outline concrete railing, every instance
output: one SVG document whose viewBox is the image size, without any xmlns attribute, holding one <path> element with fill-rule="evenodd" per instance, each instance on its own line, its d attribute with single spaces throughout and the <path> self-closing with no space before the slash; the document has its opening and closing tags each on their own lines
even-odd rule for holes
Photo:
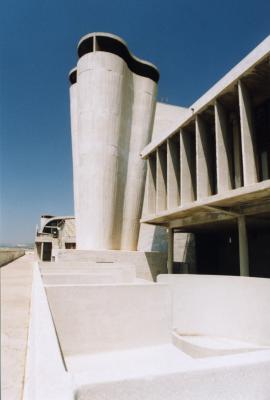
<svg viewBox="0 0 270 400">
<path fill-rule="evenodd" d="M 176 275 L 159 275 L 158 282 L 167 283 L 171 286 L 173 300 L 172 304 L 173 312 L 173 328 L 183 335 L 202 335 L 217 336 L 241 340 L 266 346 L 270 345 L 270 315 L 269 311 L 270 297 L 270 279 L 230 276 Z"/>
<path fill-rule="evenodd" d="M 25 250 L 21 249 L 0 249 L 0 267 L 1 267 L 15 260 L 20 257 L 21 257 L 25 254 Z"/>
</svg>

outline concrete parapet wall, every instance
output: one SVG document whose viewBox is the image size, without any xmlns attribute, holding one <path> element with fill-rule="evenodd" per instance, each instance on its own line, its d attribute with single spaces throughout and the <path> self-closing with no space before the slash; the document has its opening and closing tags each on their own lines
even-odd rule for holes
<svg viewBox="0 0 270 400">
<path fill-rule="evenodd" d="M 50 311 L 38 268 L 36 263 L 34 267 L 34 276 L 32 288 L 31 302 L 30 323 L 28 341 L 26 372 L 24 386 L 24 391 L 23 400 L 70 400 L 74 399 L 70 377 L 65 368 L 55 329 L 53 323 Z"/>
<path fill-rule="evenodd" d="M 166 253 L 156 252 L 125 251 L 115 251 L 111 250 L 105 251 L 72 250 L 65 250 L 59 249 L 57 255 L 57 262 L 67 262 L 67 261 L 76 263 L 83 262 L 95 262 L 97 266 L 100 263 L 111 263 L 109 262 L 119 263 L 125 265 L 135 265 L 137 278 L 145 279 L 151 281 L 156 280 L 157 275 L 164 273 L 167 273 L 167 257 Z"/>
<path fill-rule="evenodd" d="M 270 279 L 243 277 L 225 276 L 181 275 L 162 275 L 158 277 L 158 282 L 167 283 L 171 286 L 173 301 L 173 328 L 183 335 L 202 335 L 217 336 L 238 339 L 262 345 L 270 345 L 270 315 L 269 311 L 270 297 Z"/>
<path fill-rule="evenodd" d="M 47 286 L 46 290 L 50 307 L 63 352 L 65 357 L 82 354 L 86 355 L 101 352 L 105 352 L 157 345 L 170 342 L 170 295 L 168 286 L 161 284 L 142 283 L 138 285 L 130 284 L 64 286 Z"/>
<path fill-rule="evenodd" d="M 269 376 L 270 368 L 269 353 L 265 352 L 257 355 L 257 360 L 247 358 L 251 356 L 241 356 L 235 359 L 223 357 L 223 360 L 214 358 L 206 362 L 186 364 L 178 368 L 178 372 L 149 375 L 134 379 L 129 379 L 113 382 L 103 382 L 92 385 L 85 385 L 77 389 L 76 400 L 139 400 L 143 399 L 152 400 L 161 400 L 165 399 L 174 400 L 230 400 L 266 400 L 269 398 L 270 386 Z M 166 362 L 166 356 L 164 356 L 164 362 Z"/>
<path fill-rule="evenodd" d="M 0 249 L 0 267 L 1 267 L 15 260 L 20 257 L 21 257 L 25 254 L 25 250 L 19 249 Z"/>
</svg>

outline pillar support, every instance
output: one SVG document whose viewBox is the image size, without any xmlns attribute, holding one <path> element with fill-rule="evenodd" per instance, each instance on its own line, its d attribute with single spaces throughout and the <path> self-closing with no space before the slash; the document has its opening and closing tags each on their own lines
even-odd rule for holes
<svg viewBox="0 0 270 400">
<path fill-rule="evenodd" d="M 248 244 L 248 240 L 246 224 L 246 220 L 245 216 L 239 216 L 237 220 L 238 220 L 238 225 L 239 245 L 239 256 L 240 272 L 240 276 L 249 276 L 249 263 Z"/>
<path fill-rule="evenodd" d="M 174 229 L 172 228 L 168 228 L 168 253 L 167 266 L 168 274 L 172 274 L 173 272 L 173 268 L 174 250 Z"/>
</svg>

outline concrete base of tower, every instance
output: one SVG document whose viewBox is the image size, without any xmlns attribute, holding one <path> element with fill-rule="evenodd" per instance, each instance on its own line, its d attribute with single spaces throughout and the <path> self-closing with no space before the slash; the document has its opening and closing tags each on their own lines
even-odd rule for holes
<svg viewBox="0 0 270 400">
<path fill-rule="evenodd" d="M 167 255 L 166 253 L 150 251 L 145 252 L 141 251 L 131 251 L 109 250 L 73 250 L 59 249 L 56 254 L 55 261 L 71 261 L 75 263 L 90 261 L 98 264 L 101 263 L 104 265 L 104 263 L 112 264 L 117 263 L 135 266 L 137 278 L 144 279 L 151 281 L 156 281 L 156 277 L 160 274 L 167 273 Z"/>
</svg>

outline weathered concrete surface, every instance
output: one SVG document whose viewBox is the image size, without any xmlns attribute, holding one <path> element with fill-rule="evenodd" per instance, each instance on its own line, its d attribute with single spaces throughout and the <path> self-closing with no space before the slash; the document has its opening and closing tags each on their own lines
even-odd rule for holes
<svg viewBox="0 0 270 400">
<path fill-rule="evenodd" d="M 31 297 L 32 275 L 34 255 L 28 254 L 2 268 L 1 269 L 1 364 L 1 376 L 2 380 L 1 391 L 1 396 L 2 400 L 17 400 L 22 398 L 22 394 L 24 378 L 28 334 L 30 305 Z"/>
<path fill-rule="evenodd" d="M 9 263 L 18 258 L 23 256 L 25 254 L 25 250 L 21 249 L 0 249 L 0 267 L 1 267 Z"/>
</svg>

